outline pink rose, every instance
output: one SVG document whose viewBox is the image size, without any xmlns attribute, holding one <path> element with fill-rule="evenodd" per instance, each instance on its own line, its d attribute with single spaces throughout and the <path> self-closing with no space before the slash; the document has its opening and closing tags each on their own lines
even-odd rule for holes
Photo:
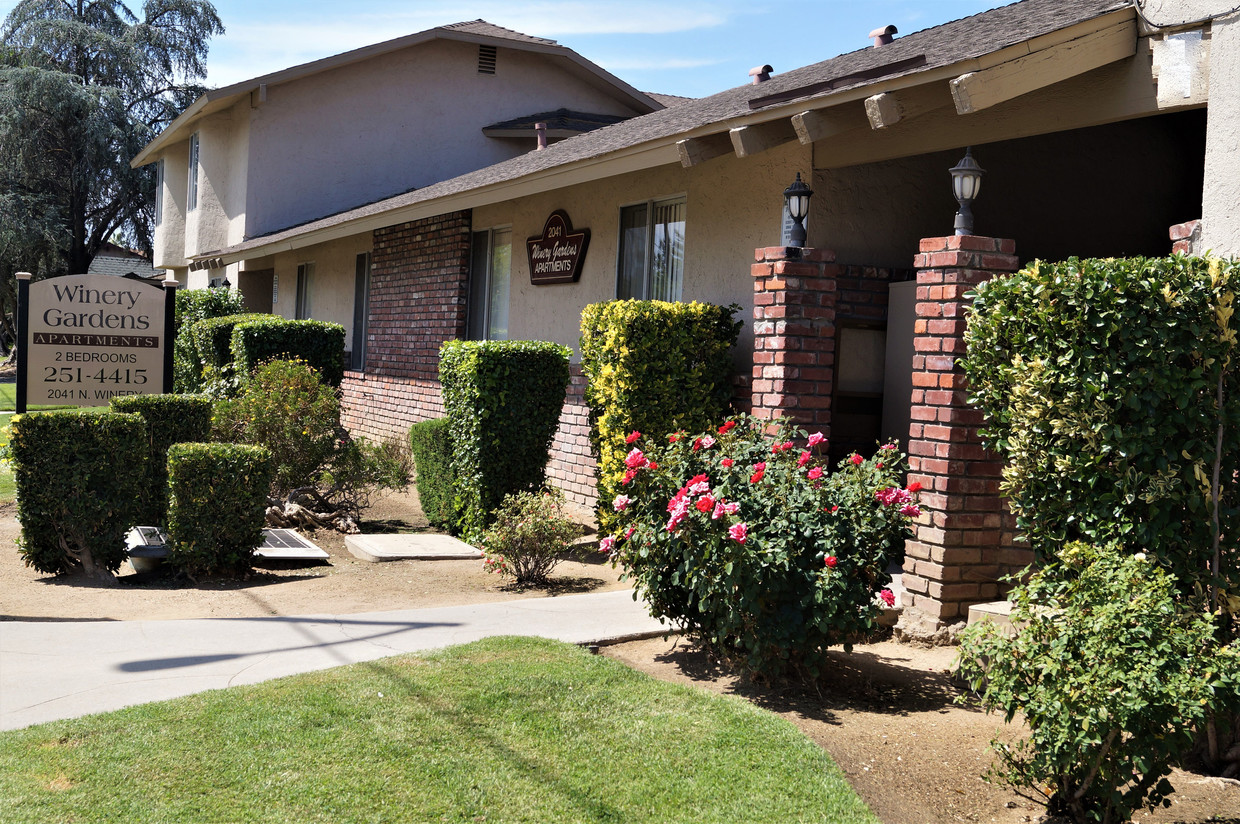
<svg viewBox="0 0 1240 824">
<path fill-rule="evenodd" d="M 802 452 L 797 462 L 797 466 L 798 468 L 802 467 L 809 462 L 812 456 L 809 451 L 802 451 Z"/>
<path fill-rule="evenodd" d="M 631 502 L 631 499 L 627 496 L 622 494 L 616 496 L 613 501 L 613 505 L 614 511 L 619 512 L 625 511 Z"/>
<path fill-rule="evenodd" d="M 899 510 L 900 514 L 913 518 L 919 517 L 921 513 L 920 508 L 915 504 L 910 503 L 905 505 Z"/>
<path fill-rule="evenodd" d="M 626 437 L 626 444 L 632 444 L 641 437 L 641 433 L 635 430 Z"/>
<path fill-rule="evenodd" d="M 613 536 L 607 536 L 599 541 L 599 551 L 601 552 L 610 554 L 613 550 L 616 540 Z"/>
<path fill-rule="evenodd" d="M 643 453 L 640 449 L 635 448 L 628 453 L 625 459 L 625 465 L 630 469 L 636 469 L 645 466 L 648 462 Z"/>
<path fill-rule="evenodd" d="M 706 435 L 699 439 L 699 442 L 702 448 L 707 449 L 711 447 L 716 443 L 716 439 L 709 435 Z"/>
<path fill-rule="evenodd" d="M 825 441 L 826 439 L 821 432 L 816 432 L 809 436 L 807 444 L 811 448 Z"/>
<path fill-rule="evenodd" d="M 894 607 L 895 603 L 895 597 L 893 592 L 889 589 L 884 589 L 879 592 L 879 597 L 888 608 Z"/>
<path fill-rule="evenodd" d="M 747 538 L 747 526 L 743 521 L 730 527 L 728 531 L 730 537 L 739 543 L 744 544 Z"/>
<path fill-rule="evenodd" d="M 822 477 L 823 471 L 821 467 L 815 467 L 808 470 L 807 477 L 811 480 L 816 480 Z"/>
</svg>

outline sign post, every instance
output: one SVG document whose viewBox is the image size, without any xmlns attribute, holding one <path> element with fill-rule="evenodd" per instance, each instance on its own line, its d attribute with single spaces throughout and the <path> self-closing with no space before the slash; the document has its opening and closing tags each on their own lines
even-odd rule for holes
<svg viewBox="0 0 1240 824">
<path fill-rule="evenodd" d="M 18 275 L 19 305 L 18 309 L 19 339 L 17 401 L 18 412 L 25 412 L 28 405 L 107 406 L 113 397 L 138 394 L 157 394 L 171 390 L 175 281 L 165 282 L 163 288 L 143 281 L 104 275 L 69 275 L 31 283 L 30 274 Z"/>
</svg>

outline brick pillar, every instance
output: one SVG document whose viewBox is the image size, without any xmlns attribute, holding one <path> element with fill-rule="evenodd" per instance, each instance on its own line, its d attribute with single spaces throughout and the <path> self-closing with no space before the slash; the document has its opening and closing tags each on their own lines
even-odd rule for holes
<svg viewBox="0 0 1240 824">
<path fill-rule="evenodd" d="M 1201 222 L 1199 218 L 1182 223 L 1173 225 L 1169 229 L 1169 236 L 1172 242 L 1172 254 L 1180 254 L 1189 255 L 1200 254 L 1199 246 L 1201 238 Z"/>
<path fill-rule="evenodd" d="M 829 250 L 789 247 L 757 248 L 752 271 L 754 279 L 754 345 L 751 390 L 753 415 L 766 419 L 784 416 L 829 435 L 835 352 L 835 312 L 839 267 L 834 264 L 835 254 Z"/>
<path fill-rule="evenodd" d="M 902 629 L 907 635 L 927 635 L 966 618 L 969 605 L 995 600 L 1000 596 L 999 578 L 1024 567 L 1033 559 L 1030 550 L 1012 547 L 1014 521 L 999 494 L 1002 462 L 998 455 L 983 449 L 978 432 L 983 416 L 967 405 L 964 373 L 955 363 L 965 353 L 966 293 L 979 283 L 1018 268 L 1014 241 L 976 236 L 951 236 L 922 239 L 915 263 L 917 270 L 917 296 L 914 338 L 912 421 L 910 428 L 910 482 L 921 482 L 921 515 L 914 527 L 915 536 L 906 543 Z"/>
</svg>

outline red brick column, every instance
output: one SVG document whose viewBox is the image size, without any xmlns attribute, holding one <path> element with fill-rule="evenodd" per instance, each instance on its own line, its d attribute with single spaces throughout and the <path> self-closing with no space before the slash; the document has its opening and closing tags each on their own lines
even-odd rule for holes
<svg viewBox="0 0 1240 824">
<path fill-rule="evenodd" d="M 829 435 L 835 352 L 835 324 L 838 266 L 834 264 L 835 254 L 828 250 L 788 247 L 769 247 L 756 249 L 756 261 L 751 268 L 754 279 L 754 340 L 752 392 L 752 411 L 755 416 L 766 419 L 784 416 Z"/>
<path fill-rule="evenodd" d="M 1169 236 L 1172 241 L 1172 254 L 1194 255 L 1198 253 L 1195 247 L 1199 244 L 1201 236 L 1201 219 L 1196 219 L 1174 225 L 1169 228 Z"/>
<path fill-rule="evenodd" d="M 955 361 L 965 353 L 965 314 L 969 301 L 965 296 L 975 285 L 1018 268 L 1014 241 L 976 236 L 951 236 L 923 239 L 915 263 L 918 272 L 913 371 L 912 422 L 910 428 L 910 480 L 922 483 L 922 513 L 906 546 L 902 630 L 912 635 L 927 634 L 967 618 L 969 605 L 995 600 L 1000 596 L 999 578 L 1022 568 L 1033 559 L 1030 551 L 1012 546 L 1014 521 L 999 494 L 1002 459 L 980 446 L 981 414 L 967 406 L 965 376 Z"/>
</svg>

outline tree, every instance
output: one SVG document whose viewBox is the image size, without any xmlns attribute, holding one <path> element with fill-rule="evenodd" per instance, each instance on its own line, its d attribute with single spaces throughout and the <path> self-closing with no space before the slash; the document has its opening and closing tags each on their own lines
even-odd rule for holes
<svg viewBox="0 0 1240 824">
<path fill-rule="evenodd" d="M 206 0 L 145 0 L 139 18 L 120 0 L 21 0 L 0 26 L 0 279 L 0 303 L 8 314 L 13 271 L 25 269 L 39 276 L 85 272 L 100 247 L 115 235 L 142 251 L 150 251 L 155 179 L 154 167 L 130 168 L 129 162 L 157 133 L 204 90 L 194 82 L 204 77 L 209 38 L 225 30 L 213 6 Z"/>
</svg>

